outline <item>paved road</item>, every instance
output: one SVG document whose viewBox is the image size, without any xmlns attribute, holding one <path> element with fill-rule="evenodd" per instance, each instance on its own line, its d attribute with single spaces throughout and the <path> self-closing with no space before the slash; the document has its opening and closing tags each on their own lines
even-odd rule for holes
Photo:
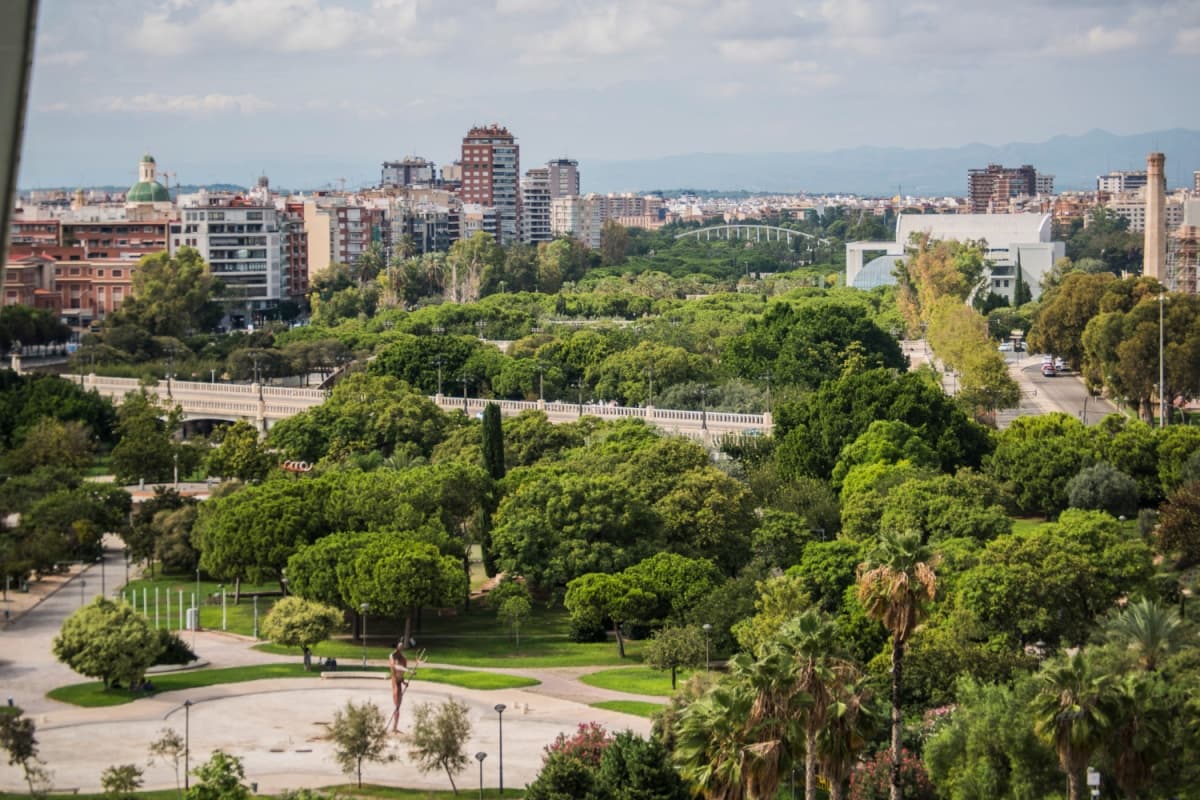
<svg viewBox="0 0 1200 800">
<path fill-rule="evenodd" d="M 346 781 L 335 762 L 326 727 L 336 710 L 349 701 L 371 701 L 390 714 L 390 690 L 383 680 L 350 678 L 323 681 L 319 677 L 260 681 L 161 694 L 121 706 L 86 710 L 47 699 L 44 692 L 57 686 L 78 682 L 82 679 L 55 660 L 49 649 L 63 619 L 80 606 L 80 581 L 87 601 L 99 588 L 99 567 L 93 566 L 0 631 L 0 690 L 35 719 L 41 754 L 52 773 L 54 788 L 98 791 L 101 771 L 114 764 L 133 763 L 145 767 L 146 788 L 174 788 L 175 772 L 165 764 L 148 765 L 148 746 L 164 727 L 185 731 L 184 699 L 195 703 L 185 717 L 194 765 L 218 747 L 244 759 L 247 780 L 258 783 L 260 791 L 275 793 L 287 788 L 318 787 Z M 504 702 L 504 785 L 518 787 L 531 781 L 540 767 L 543 750 L 560 732 L 571 733 L 579 723 L 594 720 L 613 730 L 631 729 L 646 736 L 650 726 L 647 719 L 591 708 L 586 704 L 606 699 L 638 699 L 661 702 L 662 698 L 642 697 L 585 686 L 576 679 L 589 668 L 534 670 L 498 669 L 493 671 L 527 675 L 542 680 L 542 685 L 520 690 L 476 691 L 419 682 L 410 686 L 401 719 L 402 730 L 410 721 L 414 705 L 453 697 L 467 705 L 474 730 L 467 752 L 488 752 L 484 767 L 485 786 L 497 786 L 499 731 L 494 705 Z M 215 667 L 279 661 L 279 657 L 253 650 L 249 638 L 203 631 L 196 636 L 198 655 Z M 448 789 L 444 772 L 421 774 L 407 757 L 404 736 L 398 736 L 393 749 L 397 761 L 364 767 L 365 781 L 417 788 Z M 20 771 L 0 761 L 0 790 L 25 791 Z M 459 780 L 460 788 L 479 785 L 475 761 Z M 115 583 L 119 557 L 109 551 L 107 577 Z"/>
</svg>

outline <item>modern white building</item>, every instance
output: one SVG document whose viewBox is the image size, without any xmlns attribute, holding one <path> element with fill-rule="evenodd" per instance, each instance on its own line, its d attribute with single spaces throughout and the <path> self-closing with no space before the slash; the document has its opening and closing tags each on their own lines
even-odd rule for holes
<svg viewBox="0 0 1200 800">
<path fill-rule="evenodd" d="M 1043 276 L 1052 269 L 1055 261 L 1065 256 L 1065 243 L 1052 241 L 1051 234 L 1052 217 L 1048 214 L 982 214 L 922 215 L 902 214 L 897 217 L 896 241 L 855 242 L 846 244 L 847 285 L 862 288 L 896 284 L 894 269 L 897 260 L 907 258 L 906 250 L 914 235 L 928 235 L 931 239 L 983 242 L 990 269 L 987 280 L 989 290 L 1014 302 L 1017 285 L 1017 265 L 1021 271 L 1021 279 L 1036 299 L 1039 295 Z M 874 255 L 873 259 L 864 264 L 867 255 Z"/>
<path fill-rule="evenodd" d="M 521 242 L 533 245 L 544 242 L 549 242 L 553 237 L 551 226 L 551 204 L 552 192 L 549 167 L 528 169 L 521 181 L 521 197 L 522 219 Z"/>
<path fill-rule="evenodd" d="M 232 315 L 243 309 L 252 315 L 272 308 L 286 297 L 281 233 L 277 209 L 272 205 L 253 205 L 250 200 L 236 196 L 210 195 L 203 189 L 197 193 L 180 197 L 180 221 L 171 223 L 168 240 L 171 254 L 186 246 L 196 248 L 210 265 L 213 275 L 221 280 L 225 287 L 224 295 L 219 299 L 229 308 Z"/>
<path fill-rule="evenodd" d="M 604 219 L 601 198 L 594 196 L 581 197 L 577 196 L 567 196 L 552 199 L 551 204 L 551 226 L 554 236 L 570 236 L 579 240 L 589 247 L 595 249 L 600 246 L 600 237 Z"/>
</svg>

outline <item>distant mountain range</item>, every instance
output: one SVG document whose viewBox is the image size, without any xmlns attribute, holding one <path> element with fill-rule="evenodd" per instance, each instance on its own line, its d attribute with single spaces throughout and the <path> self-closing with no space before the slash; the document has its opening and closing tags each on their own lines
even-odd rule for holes
<svg viewBox="0 0 1200 800">
<path fill-rule="evenodd" d="M 1044 142 L 1014 143 L 997 146 L 974 143 L 954 148 L 918 149 L 863 147 L 831 151 L 757 154 L 701 153 L 642 160 L 607 161 L 581 160 L 580 169 L 585 191 L 607 192 L 664 190 L 685 187 L 713 190 L 747 190 L 760 193 L 769 192 L 849 193 L 887 197 L 899 193 L 918 196 L 966 195 L 966 170 L 997 162 L 1006 166 L 1034 165 L 1040 172 L 1055 174 L 1055 191 L 1095 189 L 1097 176 L 1111 170 L 1144 169 L 1148 152 L 1165 152 L 1169 187 L 1192 187 L 1192 171 L 1200 168 L 1200 131 L 1177 129 L 1130 135 L 1116 135 L 1099 129 L 1077 136 L 1058 136 Z"/>
</svg>

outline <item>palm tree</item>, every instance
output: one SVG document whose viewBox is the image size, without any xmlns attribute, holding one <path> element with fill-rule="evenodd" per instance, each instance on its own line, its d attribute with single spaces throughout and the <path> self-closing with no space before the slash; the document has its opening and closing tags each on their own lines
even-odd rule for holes
<svg viewBox="0 0 1200 800">
<path fill-rule="evenodd" d="M 832 700 L 826 710 L 826 722 L 817 739 L 817 756 L 823 775 L 828 783 L 830 800 L 841 800 L 848 780 L 859 754 L 866 749 L 880 722 L 871 689 L 866 684 L 856 681 L 835 683 Z"/>
<path fill-rule="evenodd" d="M 1112 730 L 1105 747 L 1114 778 L 1125 795 L 1134 800 L 1150 780 L 1152 767 L 1161 760 L 1169 739 L 1167 714 L 1168 710 L 1162 683 L 1157 676 L 1144 673 L 1126 674 L 1115 686 L 1112 699 Z"/>
<path fill-rule="evenodd" d="M 1145 672 L 1154 672 L 1162 660 L 1173 652 L 1183 640 L 1184 626 L 1175 609 L 1163 606 L 1153 601 L 1144 598 L 1129 604 L 1108 622 L 1105 633 L 1109 640 L 1123 647 L 1136 658 L 1138 667 Z"/>
<path fill-rule="evenodd" d="M 709 690 L 704 696 L 687 706 L 679 717 L 675 730 L 674 760 L 684 781 L 707 800 L 743 800 L 747 737 L 747 724 L 753 699 L 745 687 L 725 682 Z"/>
<path fill-rule="evenodd" d="M 859 566 L 858 598 L 868 616 L 882 622 L 892 635 L 891 678 L 892 766 L 890 800 L 901 800 L 902 727 L 901 698 L 903 657 L 907 641 L 923 617 L 927 603 L 936 597 L 937 578 L 934 568 L 936 561 L 928 547 L 924 545 L 919 531 L 910 531 L 905 533 L 883 532 L 866 561 Z"/>
<path fill-rule="evenodd" d="M 833 656 L 837 646 L 836 633 L 829 617 L 817 609 L 809 609 L 792 619 L 780 631 L 780 644 L 787 650 L 794 662 L 796 689 L 808 695 L 809 703 L 804 715 L 805 751 L 805 800 L 816 800 L 817 734 L 826 723 L 829 709 L 834 700 L 835 687 L 844 678 L 849 678 L 854 669 L 851 664 Z"/>
<path fill-rule="evenodd" d="M 1111 714 L 1114 697 L 1110 677 L 1098 672 L 1082 649 L 1064 661 L 1047 664 L 1037 676 L 1042 687 L 1032 702 L 1036 732 L 1055 748 L 1060 764 L 1068 779 L 1068 800 L 1081 800 L 1084 786 L 1083 773 L 1092 755 L 1104 740 L 1111 728 Z"/>
</svg>

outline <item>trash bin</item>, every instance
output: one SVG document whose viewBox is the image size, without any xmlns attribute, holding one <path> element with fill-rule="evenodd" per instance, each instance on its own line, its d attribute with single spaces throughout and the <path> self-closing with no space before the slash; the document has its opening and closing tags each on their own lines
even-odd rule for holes
<svg viewBox="0 0 1200 800">
<path fill-rule="evenodd" d="M 199 608 L 191 607 L 186 610 L 186 628 L 189 630 L 196 631 L 200 629 L 199 620 Z"/>
</svg>

